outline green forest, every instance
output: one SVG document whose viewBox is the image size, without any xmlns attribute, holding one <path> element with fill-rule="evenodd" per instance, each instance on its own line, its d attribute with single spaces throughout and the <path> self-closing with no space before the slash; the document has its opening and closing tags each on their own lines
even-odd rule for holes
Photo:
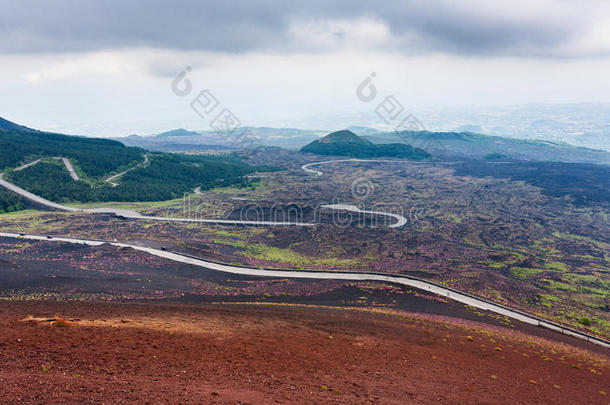
<svg viewBox="0 0 610 405">
<path fill-rule="evenodd" d="M 87 176 L 99 177 L 105 174 L 128 166 L 143 159 L 144 150 L 134 147 L 127 147 L 120 143 L 112 140 L 82 137 L 33 131 L 4 130 L 0 129 L 0 150 L 9 152 L 0 154 L 0 171 L 9 168 L 13 168 L 41 157 L 61 156 L 76 160 L 79 166 Z"/>
<path fill-rule="evenodd" d="M 275 170 L 274 168 L 249 166 L 233 155 L 213 156 L 195 156 L 163 153 L 151 155 L 149 164 L 132 170 L 118 179 L 116 188 L 100 180 L 94 182 L 74 181 L 64 167 L 59 163 L 43 162 L 20 171 L 10 173 L 8 179 L 26 190 L 55 202 L 135 201 L 161 201 L 180 197 L 198 187 L 204 190 L 219 186 L 244 186 L 249 185 L 245 175 L 257 171 L 266 171 Z"/>
<path fill-rule="evenodd" d="M 0 213 L 4 213 L 22 210 L 26 207 L 26 202 L 23 198 L 16 194 L 7 190 L 0 188 Z"/>
</svg>

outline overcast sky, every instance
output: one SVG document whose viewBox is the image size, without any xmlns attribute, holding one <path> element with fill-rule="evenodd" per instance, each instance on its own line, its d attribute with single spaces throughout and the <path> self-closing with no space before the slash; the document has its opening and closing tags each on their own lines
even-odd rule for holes
<svg viewBox="0 0 610 405">
<path fill-rule="evenodd" d="M 605 0 L 453 1 L 430 0 L 324 1 L 252 0 L 242 1 L 74 0 L 0 1 L 0 116 L 40 129 L 95 135 L 145 134 L 179 127 L 207 129 L 210 117 L 200 118 L 188 105 L 201 90 L 209 89 L 223 108 L 231 109 L 244 125 L 292 126 L 297 125 L 317 128 L 315 116 L 371 111 L 386 95 L 394 95 L 408 108 L 454 105 L 496 105 L 535 102 L 610 102 L 610 4 Z M 370 103 L 356 97 L 357 86 L 373 72 L 378 97 Z M 172 80 L 189 66 L 190 94 L 181 97 L 172 92 Z"/>
</svg>

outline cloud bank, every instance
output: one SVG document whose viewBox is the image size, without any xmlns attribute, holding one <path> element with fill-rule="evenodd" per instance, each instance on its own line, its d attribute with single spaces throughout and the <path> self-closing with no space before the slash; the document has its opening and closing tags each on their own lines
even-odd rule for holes
<svg viewBox="0 0 610 405">
<path fill-rule="evenodd" d="M 200 1 L 194 0 L 164 1 L 109 0 L 101 1 L 77 0 L 23 0 L 18 2 L 7 1 L 0 8 L 0 53 L 11 54 L 85 52 L 130 48 L 149 48 L 236 53 L 257 51 L 272 52 L 311 52 L 350 48 L 378 49 L 409 54 L 441 53 L 482 56 L 561 57 L 610 56 L 610 8 L 605 1 L 587 0 L 576 2 L 565 0 L 515 1 L 384 0 L 378 1 L 346 0 L 334 1 L 310 0 L 306 2 L 255 0 Z"/>
</svg>

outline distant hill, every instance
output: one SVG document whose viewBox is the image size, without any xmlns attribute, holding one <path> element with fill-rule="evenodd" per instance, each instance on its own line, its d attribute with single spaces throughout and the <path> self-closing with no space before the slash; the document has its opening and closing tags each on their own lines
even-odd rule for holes
<svg viewBox="0 0 610 405">
<path fill-rule="evenodd" d="M 14 130 L 28 132 L 38 132 L 34 130 L 29 128 L 12 122 L 1 117 L 0 118 L 0 129 L 5 130 Z"/>
<path fill-rule="evenodd" d="M 371 146 L 374 144 L 369 141 L 362 138 L 349 130 L 341 130 L 329 134 L 316 142 L 323 144 L 348 144 L 364 146 Z"/>
<path fill-rule="evenodd" d="M 161 133 L 156 135 L 156 137 L 161 138 L 175 137 L 196 136 L 200 136 L 199 132 L 189 131 L 185 129 L 175 129 L 177 130 L 173 130 Z"/>
<path fill-rule="evenodd" d="M 221 145 L 200 143 L 202 136 L 199 134 L 186 137 L 173 136 L 162 138 L 155 136 L 147 136 L 131 135 L 126 137 L 112 138 L 128 146 L 138 147 L 152 151 L 165 152 L 201 152 L 214 150 L 219 151 L 230 151 L 237 148 Z"/>
<path fill-rule="evenodd" d="M 481 126 L 479 125 L 474 125 L 469 124 L 465 125 L 462 125 L 454 129 L 455 132 L 465 132 L 482 133 L 484 132 Z"/>
<path fill-rule="evenodd" d="M 578 163 L 610 164 L 610 152 L 574 146 L 565 143 L 537 140 L 528 140 L 486 135 L 469 132 L 440 132 L 418 131 L 395 132 L 379 133 L 365 136 L 365 138 L 376 143 L 402 142 L 423 149 L 435 156 L 460 157 L 475 158 L 479 159 L 492 154 L 500 154 L 513 159 L 544 161 L 554 161 Z"/>
<path fill-rule="evenodd" d="M 348 130 L 343 130 L 329 134 L 323 138 L 312 142 L 301 149 L 301 152 L 323 155 L 348 156 L 362 158 L 385 157 L 390 157 L 405 158 L 417 160 L 427 159 L 431 156 L 425 151 L 402 143 L 380 144 L 376 144 L 359 136 Z"/>
<path fill-rule="evenodd" d="M 327 131 L 307 130 L 288 128 L 250 127 L 238 128 L 236 136 L 220 136 L 213 131 L 191 131 L 183 129 L 174 130 L 150 136 L 131 135 L 126 137 L 113 138 L 127 145 L 136 146 L 157 151 L 200 151 L 214 149 L 227 150 L 245 148 L 252 148 L 258 146 L 278 146 L 289 149 L 297 149 L 324 135 Z M 247 130 L 250 142 L 240 143 L 238 134 Z"/>
<path fill-rule="evenodd" d="M 355 133 L 360 136 L 370 135 L 371 134 L 377 133 L 380 131 L 378 130 L 373 128 L 361 126 L 351 126 L 347 128 L 346 129 Z"/>
<path fill-rule="evenodd" d="M 462 126 L 459 131 L 445 132 L 415 131 L 389 132 L 380 132 L 372 128 L 359 126 L 347 127 L 347 130 L 377 145 L 388 144 L 406 144 L 424 150 L 434 156 L 455 157 L 459 158 L 464 157 L 479 159 L 491 154 L 498 153 L 514 159 L 582 163 L 610 164 L 610 152 L 569 145 L 567 143 L 503 137 L 477 133 L 479 126 Z M 212 131 L 193 131 L 182 129 L 177 129 L 152 136 L 130 136 L 115 139 L 129 146 L 136 146 L 155 151 L 178 152 L 192 152 L 212 150 L 226 150 L 256 147 L 251 144 L 247 145 L 237 144 L 231 137 L 221 136 Z M 304 130 L 292 128 L 246 127 L 239 130 L 246 130 L 257 139 L 254 145 L 267 146 L 278 146 L 283 148 L 297 150 L 323 137 L 327 132 L 316 130 Z M 402 150 L 408 155 L 410 151 Z M 393 149 L 401 148 L 394 145 Z"/>
</svg>

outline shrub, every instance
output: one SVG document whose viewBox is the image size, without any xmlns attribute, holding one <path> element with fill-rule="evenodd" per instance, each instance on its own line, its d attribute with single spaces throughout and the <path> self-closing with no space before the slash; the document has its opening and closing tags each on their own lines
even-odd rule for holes
<svg viewBox="0 0 610 405">
<path fill-rule="evenodd" d="M 578 320 L 579 323 L 585 326 L 590 326 L 592 325 L 592 321 L 588 317 L 584 317 Z"/>
</svg>

